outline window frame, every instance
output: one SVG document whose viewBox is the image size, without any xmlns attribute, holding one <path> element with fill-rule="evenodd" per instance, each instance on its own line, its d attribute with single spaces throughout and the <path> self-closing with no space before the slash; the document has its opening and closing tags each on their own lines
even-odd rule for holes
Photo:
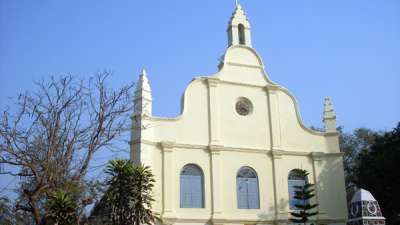
<svg viewBox="0 0 400 225">
<path fill-rule="evenodd" d="M 190 163 L 183 166 L 180 172 L 179 184 L 180 208 L 196 208 L 198 209 L 205 208 L 204 175 L 203 171 L 201 167 L 195 164 L 191 163 Z M 193 199 L 193 195 L 197 194 L 192 191 L 194 190 L 191 186 L 196 184 L 190 182 L 196 182 L 196 179 L 191 179 L 195 177 L 200 177 L 200 189 L 199 187 L 200 195 L 200 202 L 198 202 L 190 201 L 189 203 L 185 201 L 183 196 L 187 194 L 191 195 L 191 199 Z M 190 167 L 193 169 L 197 170 L 198 174 L 184 174 L 184 169 Z M 187 186 L 182 186 L 184 185 L 189 185 Z"/>
<path fill-rule="evenodd" d="M 238 171 L 236 175 L 236 192 L 237 208 L 240 209 L 260 209 L 260 191 L 258 175 L 255 169 L 252 168 L 248 166 L 242 166 Z M 245 196 L 240 195 L 243 194 L 240 190 L 241 184 L 242 186 L 244 181 L 246 185 L 246 192 Z M 252 173 L 249 177 L 243 176 L 242 178 L 241 174 L 243 170 L 248 170 Z M 248 179 L 252 179 L 250 188 L 255 188 L 254 192 L 249 194 L 249 184 Z M 253 197 L 256 202 L 249 202 L 251 201 L 251 197 Z M 244 203 L 240 201 L 246 201 L 245 204 L 246 206 L 242 206 L 244 205 Z M 250 176 L 254 176 L 255 177 L 250 177 Z"/>
<path fill-rule="evenodd" d="M 301 203 L 302 200 L 295 199 L 293 198 L 295 193 L 294 194 L 295 189 L 294 186 L 298 186 L 302 185 L 305 186 L 308 182 L 308 177 L 304 178 L 306 179 L 301 179 L 301 177 L 297 176 L 296 173 L 297 172 L 301 170 L 296 168 L 289 171 L 288 176 L 288 197 L 289 209 L 292 210 L 298 210 L 298 208 L 294 205 L 300 203 Z M 299 183 L 301 182 L 302 184 Z"/>
</svg>

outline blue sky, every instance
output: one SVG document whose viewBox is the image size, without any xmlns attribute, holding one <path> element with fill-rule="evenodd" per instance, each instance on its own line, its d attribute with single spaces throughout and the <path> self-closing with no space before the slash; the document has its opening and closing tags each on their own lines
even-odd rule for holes
<svg viewBox="0 0 400 225">
<path fill-rule="evenodd" d="M 227 46 L 227 24 L 234 7 L 234 0 L 206 0 L 200 1 L 184 0 L 157 1 L 109 0 L 58 0 L 0 0 L 0 109 L 11 103 L 7 97 L 17 96 L 19 92 L 32 89 L 33 80 L 71 73 L 83 77 L 105 69 L 113 70 L 114 74 L 110 81 L 116 86 L 135 81 L 141 69 L 146 68 L 153 91 L 153 106 L 155 116 L 177 116 L 180 111 L 180 97 L 186 86 L 193 77 L 211 74 L 217 71 L 218 58 L 223 54 Z M 252 40 L 254 48 L 260 53 L 271 79 L 289 89 L 297 98 L 303 120 L 307 126 L 321 126 L 323 97 L 331 96 L 337 115 L 338 125 L 344 126 L 347 131 L 360 127 L 384 130 L 392 129 L 400 119 L 400 0 L 337 0 L 333 1 L 303 0 L 256 1 L 242 0 L 242 4 L 252 25 Z"/>
</svg>

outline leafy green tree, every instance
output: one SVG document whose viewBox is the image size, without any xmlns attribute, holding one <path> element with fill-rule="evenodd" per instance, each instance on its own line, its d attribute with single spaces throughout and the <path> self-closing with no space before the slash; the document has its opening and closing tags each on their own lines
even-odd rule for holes
<svg viewBox="0 0 400 225">
<path fill-rule="evenodd" d="M 78 218 L 77 209 L 78 205 L 69 193 L 60 190 L 55 193 L 55 195 L 51 197 L 48 203 L 46 220 L 46 224 L 53 225 L 76 225 L 78 222 Z"/>
<path fill-rule="evenodd" d="M 302 223 L 305 225 L 311 219 L 309 218 L 318 214 L 318 211 L 313 210 L 319 205 L 317 204 L 310 204 L 310 200 L 315 196 L 313 188 L 314 184 L 309 183 L 307 177 L 310 174 L 305 170 L 298 170 L 297 172 L 299 177 L 304 178 L 302 179 L 306 181 L 305 185 L 294 186 L 295 190 L 295 193 L 294 198 L 301 201 L 299 202 L 301 203 L 295 204 L 296 210 L 295 210 L 290 214 L 294 217 L 290 219 L 290 220 L 295 223 Z"/>
<path fill-rule="evenodd" d="M 107 202 L 109 205 L 110 212 L 109 217 L 113 225 L 130 225 L 153 224 L 156 218 L 151 209 L 151 205 L 154 200 L 151 195 L 155 180 L 154 180 L 153 175 L 149 167 L 140 165 L 135 165 L 128 160 L 119 159 L 110 161 L 106 171 L 109 176 L 107 183 L 109 187 L 106 194 Z"/>
<path fill-rule="evenodd" d="M 341 133 L 339 141 L 341 150 L 344 154 L 343 161 L 344 159 L 344 168 L 346 183 L 346 189 L 348 190 L 349 196 L 347 196 L 351 199 L 353 192 L 356 188 L 354 181 L 355 179 L 354 168 L 358 163 L 358 155 L 362 152 L 371 147 L 375 142 L 376 137 L 381 133 L 367 128 L 358 128 L 354 130 L 354 131 L 350 133 L 344 132 L 342 127 L 339 127 L 338 130 Z"/>
<path fill-rule="evenodd" d="M 375 135 L 375 142 L 368 148 L 361 152 L 357 158 L 358 162 L 354 168 L 354 181 L 357 186 L 370 191 L 380 204 L 383 214 L 386 218 L 388 224 L 392 224 L 392 221 L 399 220 L 400 210 L 400 192 L 400 177 L 399 173 L 400 169 L 400 123 L 392 131 Z"/>
</svg>

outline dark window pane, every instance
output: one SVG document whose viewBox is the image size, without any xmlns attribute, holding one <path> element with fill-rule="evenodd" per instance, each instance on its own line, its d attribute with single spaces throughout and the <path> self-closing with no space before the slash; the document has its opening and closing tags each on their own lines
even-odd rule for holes
<svg viewBox="0 0 400 225">
<path fill-rule="evenodd" d="M 189 164 L 184 167 L 181 172 L 180 179 L 180 208 L 204 208 L 203 179 L 203 174 L 200 168 L 194 165 Z"/>
</svg>

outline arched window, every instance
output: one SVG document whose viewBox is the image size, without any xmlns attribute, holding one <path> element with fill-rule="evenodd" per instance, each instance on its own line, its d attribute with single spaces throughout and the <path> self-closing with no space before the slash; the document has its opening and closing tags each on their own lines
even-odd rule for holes
<svg viewBox="0 0 400 225">
<path fill-rule="evenodd" d="M 244 24 L 239 24 L 238 27 L 239 43 L 240 44 L 245 45 L 245 29 L 243 25 Z"/>
<path fill-rule="evenodd" d="M 289 171 L 288 180 L 288 185 L 289 199 L 289 203 L 290 209 L 296 209 L 295 205 L 298 204 L 304 204 L 303 200 L 299 200 L 294 198 L 296 189 L 295 186 L 304 186 L 307 182 L 307 178 L 304 178 L 301 174 L 301 170 L 297 169 L 296 169 Z"/>
<path fill-rule="evenodd" d="M 203 183 L 203 173 L 201 169 L 197 166 L 192 164 L 189 164 L 184 166 L 181 172 L 180 177 L 180 208 L 204 208 Z"/>
<path fill-rule="evenodd" d="M 236 179 L 237 185 L 237 204 L 239 209 L 258 209 L 259 207 L 259 191 L 257 174 L 256 173 L 252 168 L 248 167 L 243 167 L 238 171 Z"/>
</svg>

